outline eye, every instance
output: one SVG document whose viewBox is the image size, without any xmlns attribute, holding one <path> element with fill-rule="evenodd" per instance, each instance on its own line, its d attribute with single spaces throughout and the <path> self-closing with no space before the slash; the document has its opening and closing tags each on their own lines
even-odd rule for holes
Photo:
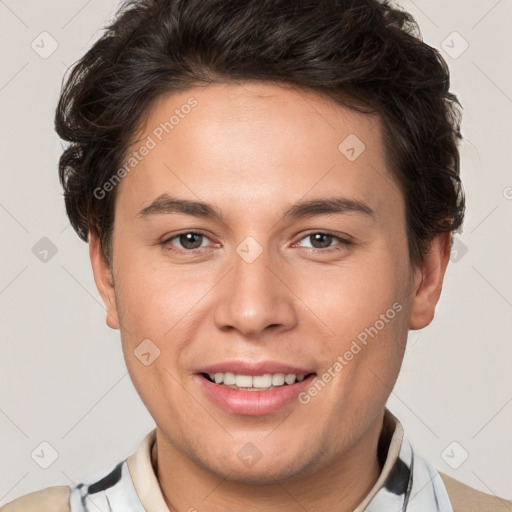
<svg viewBox="0 0 512 512">
<path fill-rule="evenodd" d="M 351 241 L 337 236 L 327 232 L 311 232 L 301 238 L 301 241 L 309 239 L 311 240 L 311 244 L 309 247 L 315 250 L 319 250 L 324 252 L 332 250 L 339 250 L 352 243 Z M 338 246 L 333 246 L 331 245 L 334 240 L 339 242 Z"/>
<path fill-rule="evenodd" d="M 169 238 L 162 242 L 162 243 L 168 250 L 175 251 L 179 253 L 187 253 L 206 247 L 201 244 L 206 240 L 210 240 L 204 234 L 196 232 L 185 232 L 173 236 Z M 172 247 L 177 244 L 181 245 L 177 247 Z M 172 241 L 176 240 L 176 242 Z"/>
<path fill-rule="evenodd" d="M 203 233 L 192 231 L 177 234 L 164 240 L 162 244 L 168 251 L 172 251 L 179 254 L 190 254 L 208 247 L 209 238 Z M 315 231 L 317 232 L 311 232 L 302 237 L 296 245 L 300 245 L 301 242 L 309 239 L 312 243 L 308 246 L 304 246 L 316 251 L 326 252 L 340 250 L 353 243 L 352 241 L 342 238 L 331 233 Z"/>
</svg>

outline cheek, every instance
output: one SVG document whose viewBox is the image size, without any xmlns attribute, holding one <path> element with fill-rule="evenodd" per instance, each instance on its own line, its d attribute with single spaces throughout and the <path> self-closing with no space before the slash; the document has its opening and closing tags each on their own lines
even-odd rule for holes
<svg viewBox="0 0 512 512">
<path fill-rule="evenodd" d="M 345 387 L 344 381 L 356 385 L 362 394 L 376 386 L 382 387 L 382 382 L 368 370 L 374 371 L 387 384 L 393 383 L 401 363 L 407 338 L 409 301 L 407 295 L 407 283 L 403 276 L 407 269 L 406 262 L 391 251 L 381 251 L 380 255 L 369 264 L 362 262 L 341 268 L 322 279 L 316 281 L 315 292 L 308 295 L 308 304 L 328 328 L 322 349 L 322 359 L 336 375 L 344 375 L 333 387 Z M 337 360 L 341 365 L 336 366 L 337 372 L 333 367 Z"/>
<path fill-rule="evenodd" d="M 401 265 L 392 254 L 383 254 L 377 258 L 373 258 L 366 264 L 364 260 L 360 261 L 355 259 L 337 267 L 329 267 L 324 273 L 317 272 L 300 281 L 300 290 L 297 295 L 304 298 L 306 304 L 329 328 L 328 336 L 333 338 L 340 335 L 349 335 L 354 336 L 368 325 L 372 324 L 396 302 L 402 304 L 407 292 L 403 276 L 404 270 Z"/>
<path fill-rule="evenodd" d="M 152 338 L 163 341 L 172 336 L 174 332 L 182 330 L 187 322 L 188 315 L 194 315 L 194 308 L 208 293 L 212 286 L 207 276 L 182 268 L 172 270 L 164 265 L 153 266 L 134 261 L 124 267 L 116 294 L 121 322 L 131 338 Z"/>
<path fill-rule="evenodd" d="M 158 410 L 162 403 L 161 394 L 168 396 L 164 403 L 173 404 L 177 407 L 186 407 L 186 403 L 180 403 L 180 398 L 183 394 L 177 382 L 187 378 L 187 370 L 190 366 L 189 362 L 194 357 L 195 344 L 190 342 L 198 337 L 197 330 L 204 320 L 204 310 L 209 307 L 209 296 L 216 277 L 211 272 L 207 275 L 182 268 L 171 270 L 169 266 L 161 265 L 157 266 L 139 263 L 135 260 L 125 265 L 117 288 L 116 297 L 121 325 L 122 344 L 125 361 L 137 391 L 150 410 Z M 154 358 L 154 362 L 146 367 L 143 363 Z"/>
<path fill-rule="evenodd" d="M 180 429 L 180 422 L 175 419 L 184 415 L 184 411 L 189 411 L 193 409 L 197 416 L 197 411 L 191 405 L 187 394 L 183 392 L 182 386 L 179 382 L 179 378 L 175 369 L 169 366 L 168 362 L 163 353 L 148 366 L 144 366 L 140 361 L 130 355 L 129 351 L 125 351 L 125 359 L 131 380 L 138 394 L 152 418 L 160 425 L 174 425 L 175 430 Z M 189 417 L 189 423 L 194 419 Z"/>
</svg>

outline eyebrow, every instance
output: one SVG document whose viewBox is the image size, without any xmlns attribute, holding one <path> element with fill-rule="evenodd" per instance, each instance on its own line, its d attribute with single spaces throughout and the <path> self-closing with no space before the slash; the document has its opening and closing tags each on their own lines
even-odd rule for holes
<svg viewBox="0 0 512 512">
<path fill-rule="evenodd" d="M 373 217 L 375 216 L 374 211 L 367 205 L 359 200 L 341 197 L 333 197 L 329 198 L 316 199 L 299 202 L 289 207 L 283 214 L 283 218 L 289 218 L 296 219 L 328 214 L 358 213 Z M 138 218 L 147 218 L 153 215 L 160 214 L 182 213 L 188 215 L 212 219 L 222 221 L 222 214 L 213 206 L 204 202 L 181 199 L 173 197 L 166 193 L 162 193 L 152 203 L 142 209 L 137 215 Z"/>
</svg>

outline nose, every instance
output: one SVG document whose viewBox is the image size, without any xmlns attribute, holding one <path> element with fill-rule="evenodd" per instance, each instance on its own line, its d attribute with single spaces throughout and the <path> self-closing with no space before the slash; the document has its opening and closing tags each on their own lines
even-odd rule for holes
<svg viewBox="0 0 512 512">
<path fill-rule="evenodd" d="M 222 330 L 237 330 L 244 338 L 255 339 L 265 336 L 268 331 L 274 334 L 292 329 L 297 323 L 297 311 L 291 284 L 286 282 L 285 274 L 266 248 L 254 261 L 235 252 L 231 269 L 217 287 L 217 304 L 215 310 L 215 322 L 217 327 Z"/>
</svg>

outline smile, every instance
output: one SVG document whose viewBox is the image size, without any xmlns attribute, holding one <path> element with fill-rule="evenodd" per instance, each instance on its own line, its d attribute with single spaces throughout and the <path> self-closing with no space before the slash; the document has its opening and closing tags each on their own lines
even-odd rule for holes
<svg viewBox="0 0 512 512">
<path fill-rule="evenodd" d="M 250 375 L 242 373 L 226 372 L 210 372 L 198 372 L 194 377 L 208 401 L 226 412 L 233 414 L 248 416 L 263 416 L 278 412 L 293 405 L 303 407 L 298 399 L 299 394 L 307 389 L 316 377 L 316 373 L 266 373 Z"/>
<path fill-rule="evenodd" d="M 213 383 L 237 390 L 256 391 L 269 390 L 284 386 L 288 386 L 302 381 L 311 374 L 301 374 L 297 375 L 292 373 L 288 374 L 280 373 L 268 373 L 260 375 L 244 375 L 227 372 L 226 373 L 219 372 L 215 373 L 202 373 L 201 375 L 208 380 Z"/>
</svg>

